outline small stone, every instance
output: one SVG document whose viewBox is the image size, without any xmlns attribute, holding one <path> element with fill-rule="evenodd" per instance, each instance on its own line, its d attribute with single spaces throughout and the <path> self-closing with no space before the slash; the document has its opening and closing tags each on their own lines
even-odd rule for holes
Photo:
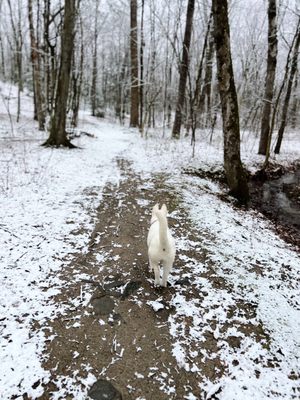
<svg viewBox="0 0 300 400">
<path fill-rule="evenodd" d="M 136 291 L 138 290 L 142 283 L 141 281 L 130 281 L 126 286 L 122 294 L 122 300 L 123 300 L 128 297 Z"/>
<path fill-rule="evenodd" d="M 111 297 L 107 296 L 104 296 L 100 298 L 96 298 L 91 301 L 92 307 L 93 305 L 94 313 L 97 315 L 108 315 L 112 313 L 115 306 L 115 302 L 114 301 Z"/>
<path fill-rule="evenodd" d="M 108 290 L 116 288 L 123 286 L 124 286 L 125 282 L 123 281 L 117 280 L 119 281 L 113 281 L 104 285 L 106 291 L 107 290 Z"/>
<path fill-rule="evenodd" d="M 175 282 L 176 285 L 180 285 L 185 286 L 185 285 L 189 286 L 190 284 L 190 279 L 189 281 L 188 277 L 183 277 L 185 278 L 180 279 Z"/>
<path fill-rule="evenodd" d="M 96 400 L 122 400 L 122 396 L 121 394 L 110 382 L 103 379 L 100 379 L 94 383 L 88 393 L 88 395 L 91 399 Z"/>
</svg>

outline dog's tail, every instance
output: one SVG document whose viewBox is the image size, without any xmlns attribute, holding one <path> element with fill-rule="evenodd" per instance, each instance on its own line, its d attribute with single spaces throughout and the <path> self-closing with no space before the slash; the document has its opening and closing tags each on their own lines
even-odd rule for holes
<svg viewBox="0 0 300 400">
<path fill-rule="evenodd" d="M 159 222 L 159 235 L 160 243 L 164 250 L 168 245 L 168 231 L 167 212 L 167 208 L 165 204 L 164 203 L 160 210 L 159 209 L 155 209 L 155 214 Z"/>
</svg>

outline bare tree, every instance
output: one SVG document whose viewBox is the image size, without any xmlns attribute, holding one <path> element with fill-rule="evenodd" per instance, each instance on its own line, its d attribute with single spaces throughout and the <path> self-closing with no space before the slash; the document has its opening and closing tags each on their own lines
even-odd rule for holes
<svg viewBox="0 0 300 400">
<path fill-rule="evenodd" d="M 78 47 L 77 51 L 73 51 L 73 66 L 71 76 L 71 93 L 70 95 L 71 99 L 70 106 L 72 112 L 71 125 L 73 127 L 78 127 L 78 120 L 80 104 L 80 101 L 82 93 L 83 75 L 84 51 L 83 26 L 82 19 L 79 15 L 79 25 L 80 37 L 78 41 Z M 77 8 L 79 10 L 79 4 Z"/>
<path fill-rule="evenodd" d="M 182 55 L 179 70 L 180 75 L 179 80 L 178 94 L 175 114 L 175 118 L 172 131 L 172 137 L 177 139 L 180 137 L 180 133 L 182 120 L 182 112 L 184 104 L 185 98 L 186 83 L 187 81 L 189 65 L 189 53 L 193 22 L 193 17 L 195 5 L 195 0 L 188 0 L 188 4 L 187 8 L 186 19 L 185 31 L 183 43 Z"/>
<path fill-rule="evenodd" d="M 144 48 L 145 44 L 144 37 L 144 14 L 145 4 L 144 0 L 142 0 L 141 9 L 141 18 L 140 29 L 141 33 L 140 34 L 141 38 L 140 45 L 140 89 L 139 96 L 140 116 L 139 114 L 140 121 L 139 123 L 142 134 L 143 132 L 143 124 L 144 102 Z"/>
<path fill-rule="evenodd" d="M 45 124 L 45 110 L 44 99 L 41 81 L 41 72 L 40 67 L 41 63 L 40 56 L 40 51 L 35 32 L 34 28 L 33 17 L 32 0 L 28 0 L 28 7 L 29 29 L 30 35 L 31 55 L 31 59 L 33 75 L 33 83 L 35 104 L 36 112 L 40 130 L 44 130 Z"/>
<path fill-rule="evenodd" d="M 205 73 L 203 85 L 201 95 L 199 102 L 200 109 L 200 113 L 206 113 L 204 125 L 207 127 L 211 126 L 212 121 L 211 108 L 211 94 L 212 90 L 213 70 L 213 61 L 215 52 L 214 49 L 214 42 L 212 34 L 209 34 L 208 47 L 206 52 L 205 69 Z"/>
<path fill-rule="evenodd" d="M 43 35 L 44 42 L 43 47 L 44 73 L 46 106 L 49 114 L 53 112 L 55 104 L 55 100 L 56 86 L 58 78 L 59 65 L 58 48 L 58 42 L 61 34 L 62 16 L 62 12 L 63 8 L 59 2 L 53 11 L 51 9 L 51 0 L 44 0 L 43 20 L 44 24 Z"/>
<path fill-rule="evenodd" d="M 208 46 L 209 37 L 211 37 L 211 29 L 212 15 L 210 15 L 208 22 L 203 44 L 202 53 L 198 67 L 196 80 L 195 85 L 194 93 L 192 93 L 192 86 L 191 81 L 192 79 L 189 73 L 190 92 L 190 115 L 189 122 L 187 128 L 187 134 L 191 126 L 192 130 L 192 142 L 196 141 L 195 140 L 195 131 L 198 124 L 199 120 L 198 116 L 202 114 L 204 106 L 206 96 L 209 92 L 209 98 L 210 96 L 210 90 L 211 86 L 212 74 L 211 74 L 209 82 L 207 82 L 208 78 L 208 69 L 213 67 L 207 65 L 211 60 L 212 55 L 210 54 L 212 46 Z M 202 72 L 203 74 L 205 56 L 206 54 L 206 67 L 204 83 L 201 94 Z M 210 110 L 210 99 L 206 101 L 208 105 Z M 209 87 L 209 90 L 207 90 L 206 83 Z"/>
<path fill-rule="evenodd" d="M 230 35 L 228 17 L 228 9 L 227 0 L 212 0 L 212 10 L 214 22 L 214 37 L 216 49 L 219 90 L 221 99 L 223 125 L 224 143 L 224 167 L 227 181 L 232 195 L 242 202 L 247 202 L 249 197 L 248 185 L 245 172 L 242 165 L 240 157 L 240 139 L 239 116 L 236 90 L 234 80 L 230 44 Z"/>
<path fill-rule="evenodd" d="M 98 53 L 97 55 L 98 45 L 98 38 L 99 34 L 98 19 L 99 0 L 96 0 L 95 5 L 94 27 L 93 55 L 92 74 L 91 96 L 91 100 L 92 116 L 96 116 L 96 110 L 98 105 L 97 102 L 97 88 L 98 70 L 97 61 Z"/>
<path fill-rule="evenodd" d="M 16 69 L 17 73 L 16 74 L 18 86 L 18 90 L 17 113 L 17 122 L 19 122 L 20 115 L 21 109 L 21 93 L 23 90 L 23 46 L 24 42 L 23 37 L 21 26 L 22 17 L 21 4 L 19 0 L 17 4 L 17 22 L 14 18 L 14 13 L 12 7 L 11 0 L 6 0 L 10 11 L 10 19 L 13 32 L 13 36 L 15 44 L 15 57 L 14 57 L 16 65 Z"/>
<path fill-rule="evenodd" d="M 131 66 L 131 96 L 130 119 L 130 127 L 139 127 L 139 88 L 138 65 L 138 48 L 137 25 L 137 0 L 130 0 L 130 44 Z"/>
<path fill-rule="evenodd" d="M 2 35 L 2 33 L 0 30 L 0 45 L 1 63 L 1 70 L 2 76 L 5 80 L 6 76 L 6 69 L 5 60 L 4 47 Z M 4 2 L 0 1 L 0 19 L 2 16 L 2 7 L 3 3 Z M 2 25 L 2 20 L 0 20 L 1 22 Z"/>
<path fill-rule="evenodd" d="M 294 78 L 297 70 L 298 60 L 300 41 L 300 16 L 299 19 L 295 36 L 295 41 L 292 59 L 291 64 L 291 68 L 288 80 L 287 88 L 283 106 L 280 125 L 278 133 L 278 136 L 275 148 L 275 154 L 279 154 L 283 137 L 284 131 L 286 126 L 288 111 L 290 100 L 292 89 Z"/>
<path fill-rule="evenodd" d="M 267 68 L 265 83 L 265 89 L 263 101 L 264 101 L 261 124 L 261 133 L 258 154 L 266 155 L 270 133 L 270 117 L 271 113 L 275 79 L 277 59 L 278 46 L 277 33 L 277 23 L 276 19 L 277 11 L 276 0 L 268 0 L 268 45 Z"/>
<path fill-rule="evenodd" d="M 74 147 L 67 138 L 66 127 L 66 118 L 68 101 L 70 76 L 75 36 L 76 5 L 76 0 L 65 0 L 64 7 L 64 19 L 61 40 L 61 50 L 60 63 L 57 87 L 55 102 L 54 112 L 51 118 L 50 129 L 50 135 L 48 140 L 43 144 L 47 146 L 65 146 L 70 148 Z"/>
<path fill-rule="evenodd" d="M 291 120 L 291 126 L 294 130 L 296 128 L 298 117 L 297 119 L 298 115 L 299 104 L 298 91 L 299 69 L 297 69 L 295 76 L 294 82 L 293 93 L 293 98 L 291 110 L 290 114 Z"/>
</svg>

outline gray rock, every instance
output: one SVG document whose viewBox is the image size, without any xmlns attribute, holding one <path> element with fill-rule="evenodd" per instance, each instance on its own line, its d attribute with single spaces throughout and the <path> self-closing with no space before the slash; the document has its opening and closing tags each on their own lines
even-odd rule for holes
<svg viewBox="0 0 300 400">
<path fill-rule="evenodd" d="M 94 310 L 95 315 L 108 315 L 112 313 L 114 309 L 115 305 L 115 303 L 113 299 L 111 297 L 107 296 L 102 296 L 104 297 L 96 298 L 92 299 L 91 302 L 92 305 Z"/>
<path fill-rule="evenodd" d="M 126 286 L 122 294 L 121 299 L 123 300 L 128 297 L 132 294 L 139 289 L 142 284 L 142 282 L 140 281 L 130 281 Z"/>
<path fill-rule="evenodd" d="M 103 379 L 100 379 L 94 383 L 88 393 L 88 395 L 91 399 L 96 400 L 122 400 L 122 396 L 121 394 L 110 382 Z"/>
</svg>

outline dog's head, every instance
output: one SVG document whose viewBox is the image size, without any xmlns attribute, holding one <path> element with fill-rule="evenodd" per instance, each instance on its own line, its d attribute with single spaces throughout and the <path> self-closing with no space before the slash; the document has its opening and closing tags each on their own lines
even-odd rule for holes
<svg viewBox="0 0 300 400">
<path fill-rule="evenodd" d="M 163 215 L 167 216 L 168 211 L 166 206 L 164 203 L 161 208 L 162 209 L 159 209 L 159 205 L 158 203 L 156 204 L 155 205 L 152 210 L 152 216 L 156 216 L 156 213 L 160 211 L 160 212 L 164 214 Z"/>
</svg>

